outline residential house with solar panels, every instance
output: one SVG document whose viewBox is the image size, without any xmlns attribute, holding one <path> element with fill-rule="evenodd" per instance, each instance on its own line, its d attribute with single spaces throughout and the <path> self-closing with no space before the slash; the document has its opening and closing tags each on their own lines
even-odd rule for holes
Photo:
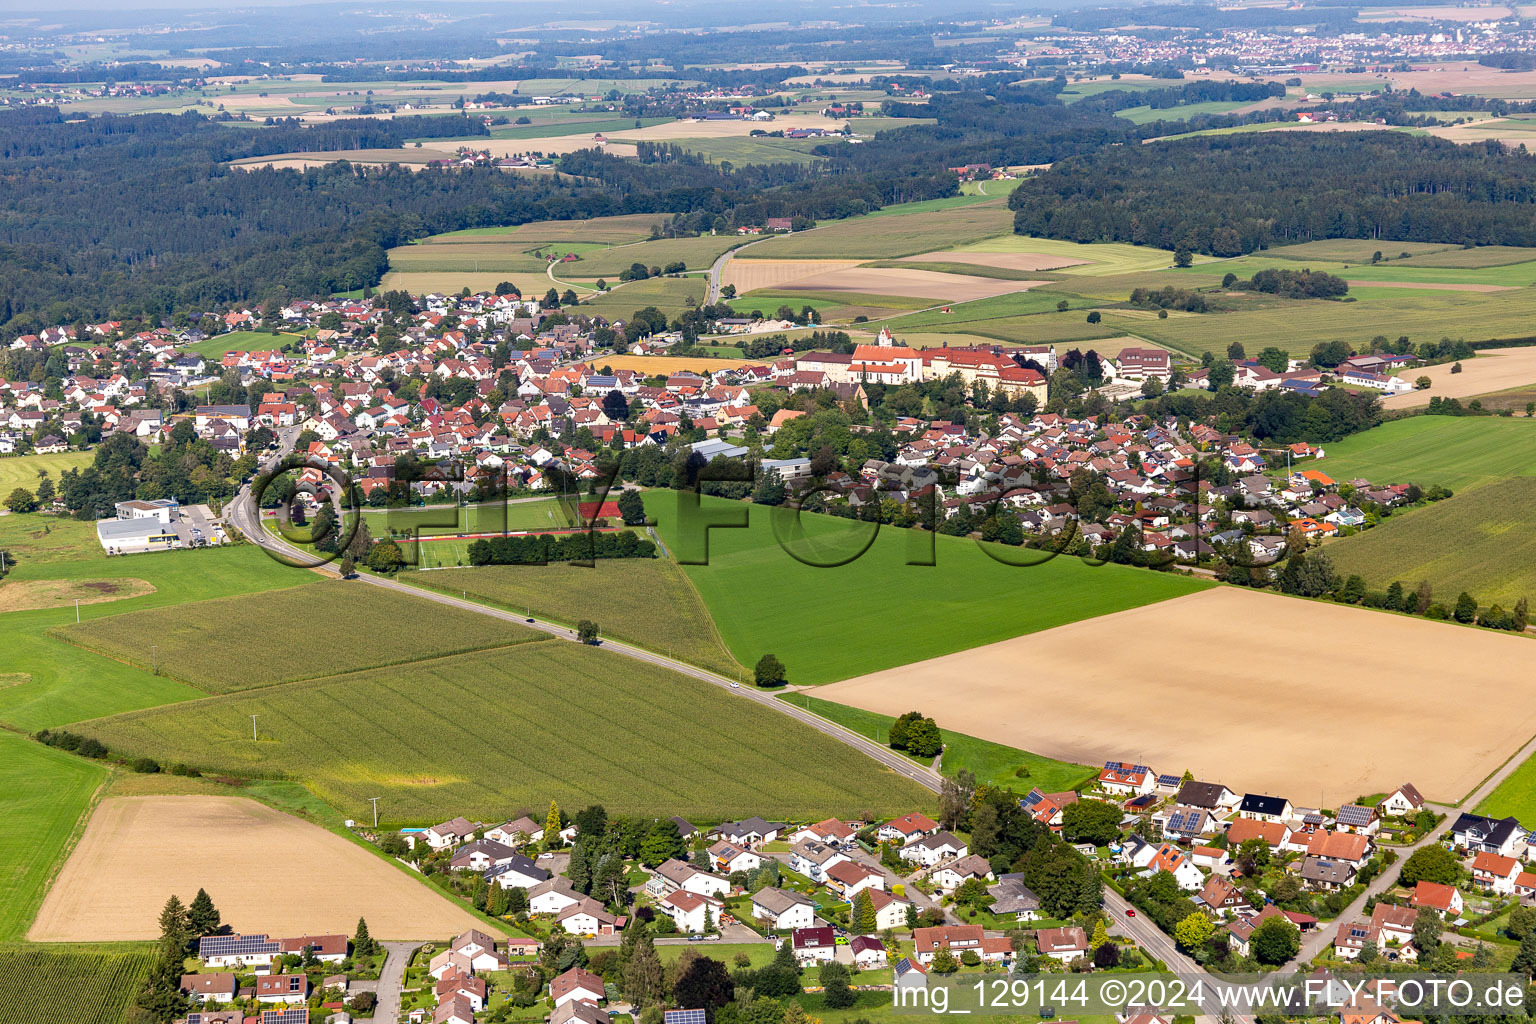
<svg viewBox="0 0 1536 1024">
<path fill-rule="evenodd" d="M 1375 835 L 1380 829 L 1380 819 L 1376 808 L 1359 805 L 1348 805 L 1340 808 L 1336 817 L 1336 830 L 1365 835 Z"/>
<path fill-rule="evenodd" d="M 1096 781 L 1100 788 L 1107 792 L 1125 796 L 1136 796 L 1149 793 L 1156 787 L 1157 776 L 1148 766 L 1115 761 L 1106 762 Z"/>
<path fill-rule="evenodd" d="M 1156 789 L 1161 790 L 1175 791 L 1179 789 L 1183 783 L 1182 776 L 1175 774 L 1161 774 L 1156 777 L 1155 784 Z"/>
<path fill-rule="evenodd" d="M 1283 823 L 1289 820 L 1293 815 L 1291 802 L 1283 798 L 1256 794 L 1246 794 L 1237 808 L 1240 817 L 1266 822 Z"/>
<path fill-rule="evenodd" d="M 285 1003 L 296 1004 L 306 1002 L 309 992 L 309 982 L 304 974 L 278 974 L 276 975 L 258 975 L 256 979 L 255 997 L 261 1003 Z"/>
<path fill-rule="evenodd" d="M 204 936 L 199 939 L 199 959 L 209 966 L 216 967 L 259 966 L 270 965 L 273 957 L 280 953 L 280 942 L 263 934 L 246 935 L 224 935 Z"/>
<path fill-rule="evenodd" d="M 926 988 L 927 979 L 925 968 L 913 958 L 902 957 L 897 961 L 893 970 L 895 988 L 908 989 L 919 989 Z"/>
<path fill-rule="evenodd" d="M 308 1016 L 308 1008 L 303 1006 L 297 1006 L 278 1009 L 263 1009 L 260 1015 L 259 1024 L 307 1024 Z"/>
<path fill-rule="evenodd" d="M 1163 815 L 1162 828 L 1164 834 L 1173 838 L 1192 840 L 1215 830 L 1215 826 L 1211 815 L 1205 808 L 1186 806 L 1176 806 Z"/>
<path fill-rule="evenodd" d="M 242 1010 L 233 1010 L 209 1011 L 197 1011 L 189 1012 L 186 1017 L 177 1019 L 173 1024 L 244 1024 L 245 1017 Z M 275 1013 L 283 1011 L 262 1011 L 266 1013 Z"/>
</svg>

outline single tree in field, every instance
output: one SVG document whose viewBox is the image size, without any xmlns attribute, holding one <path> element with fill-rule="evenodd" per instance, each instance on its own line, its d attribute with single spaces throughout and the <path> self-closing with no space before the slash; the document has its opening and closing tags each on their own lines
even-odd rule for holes
<svg viewBox="0 0 1536 1024">
<path fill-rule="evenodd" d="M 557 803 L 552 799 L 549 809 L 544 830 L 543 843 L 546 850 L 556 849 L 561 843 L 560 833 L 561 827 L 561 815 Z"/>
<path fill-rule="evenodd" d="M 216 934 L 221 926 L 221 915 L 204 889 L 200 888 L 188 909 L 188 920 L 192 936 L 198 937 Z"/>
<path fill-rule="evenodd" d="M 598 640 L 599 626 L 592 620 L 583 619 L 578 622 L 577 631 L 577 640 L 583 644 L 594 644 Z"/>
<path fill-rule="evenodd" d="M 639 491 L 627 489 L 622 491 L 617 501 L 617 505 L 621 516 L 626 525 L 644 525 L 646 521 L 646 513 L 643 500 Z"/>
<path fill-rule="evenodd" d="M 772 653 L 763 655 L 754 668 L 754 680 L 756 685 L 763 688 L 772 688 L 784 685 L 787 680 L 785 667 Z"/>
<path fill-rule="evenodd" d="M 360 916 L 352 942 L 352 952 L 355 957 L 365 957 L 370 956 L 377 952 L 377 943 L 371 937 L 365 919 Z"/>
<path fill-rule="evenodd" d="M 1427 581 L 1420 581 L 1416 588 L 1413 603 L 1413 610 L 1415 614 L 1424 615 L 1433 602 L 1433 590 L 1431 584 Z"/>
<path fill-rule="evenodd" d="M 1463 592 L 1458 595 L 1453 614 L 1456 621 L 1462 623 L 1471 623 L 1476 619 L 1478 608 L 1476 600 L 1467 592 Z"/>
</svg>

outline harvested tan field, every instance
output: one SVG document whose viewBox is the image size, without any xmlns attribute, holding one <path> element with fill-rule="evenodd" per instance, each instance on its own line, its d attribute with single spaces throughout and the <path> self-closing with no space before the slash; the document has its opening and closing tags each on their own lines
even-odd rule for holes
<svg viewBox="0 0 1536 1024">
<path fill-rule="evenodd" d="M 158 938 L 158 916 L 168 895 L 176 892 L 186 903 L 200 886 L 210 893 L 226 922 L 239 931 L 281 935 L 352 933 L 361 915 L 376 938 L 409 939 L 453 934 L 478 924 L 475 918 L 384 860 L 325 829 L 244 798 L 208 796 L 145 796 L 104 798 L 93 813 L 84 834 L 50 890 L 27 937 L 33 941 L 121 941 Z"/>
<path fill-rule="evenodd" d="M 441 158 L 444 154 L 423 150 L 368 149 L 327 152 L 302 152 L 241 159 L 230 164 L 235 167 L 291 167 L 300 169 L 322 166 L 345 159 L 353 163 L 375 166 L 384 166 L 395 163 L 410 166 L 424 166 L 431 160 Z"/>
<path fill-rule="evenodd" d="M 867 295 L 891 295 L 925 297 L 941 301 L 960 302 L 1023 291 L 1051 281 L 1016 281 L 902 268 L 850 268 L 799 279 L 778 287 L 782 290 L 833 293 L 842 292 Z"/>
<path fill-rule="evenodd" d="M 1513 12 L 1509 7 L 1495 5 L 1471 7 L 1440 6 L 1388 8 L 1369 9 L 1360 11 L 1357 19 L 1363 22 L 1406 20 L 1436 20 L 1469 22 L 1480 21 L 1494 21 L 1509 17 Z"/>
<path fill-rule="evenodd" d="M 1385 408 L 1412 408 L 1427 405 L 1431 397 L 1467 399 L 1476 396 L 1536 384 L 1536 347 L 1512 347 L 1512 348 L 1480 350 L 1475 358 L 1462 363 L 1462 373 L 1452 374 L 1450 363 L 1402 371 L 1399 375 L 1411 381 L 1427 375 L 1432 381 L 1431 389 L 1384 397 L 1382 401 Z"/>
<path fill-rule="evenodd" d="M 1083 265 L 1089 262 L 1064 256 L 1039 253 L 989 253 L 968 251 L 962 252 L 945 250 L 904 257 L 907 262 L 947 262 L 976 265 L 1031 272 L 1053 270 L 1065 267 Z"/>
<path fill-rule="evenodd" d="M 524 296 L 543 295 L 553 283 L 546 275 L 503 271 L 392 271 L 385 275 L 380 286 L 382 290 L 403 289 L 413 294 L 442 293 L 456 293 L 466 286 L 473 292 L 493 290 L 498 283 L 510 280 Z"/>
<path fill-rule="evenodd" d="M 749 365 L 748 361 L 742 359 L 715 357 L 684 357 L 621 355 L 610 357 L 596 358 L 590 361 L 596 367 L 608 366 L 616 370 L 629 369 L 650 375 L 659 374 L 669 374 L 682 371 L 705 371 Z"/>
<path fill-rule="evenodd" d="M 1300 803 L 1331 806 L 1411 781 L 1432 801 L 1459 801 L 1536 733 L 1536 679 L 1527 668 L 1536 649 L 1531 640 L 1449 624 L 1233 588 L 1221 587 L 818 688 L 816 696 L 893 716 L 924 707 L 948 729 L 1085 765 L 1124 758 L 1170 773 L 1187 771 L 1237 790 L 1280 794 Z M 1257 623 L 1265 636 L 1288 638 L 1289 650 L 1269 655 L 1250 653 Z"/>
<path fill-rule="evenodd" d="M 1336 132 L 1387 131 L 1394 130 L 1390 126 L 1378 125 L 1373 123 L 1359 122 L 1314 123 L 1308 124 L 1296 122 L 1290 122 L 1276 125 L 1266 131 Z"/>
<path fill-rule="evenodd" d="M 16 611 L 66 607 L 77 602 L 82 605 L 111 602 L 153 593 L 156 588 L 145 580 L 134 578 L 114 578 L 95 580 L 22 580 L 0 583 L 0 613 Z"/>
<path fill-rule="evenodd" d="M 669 141 L 685 139 L 745 138 L 753 131 L 771 131 L 788 130 L 801 127 L 834 127 L 841 124 L 816 115 L 786 115 L 769 122 L 726 120 L 679 120 L 636 129 L 626 129 L 614 133 L 615 137 L 625 140 Z"/>
<path fill-rule="evenodd" d="M 1503 286 L 1491 284 L 1463 283 L 1393 282 L 1367 281 L 1346 281 L 1350 287 L 1365 287 L 1374 288 L 1379 287 L 1487 293 L 1502 291 L 1518 290 L 1518 286 Z"/>
<path fill-rule="evenodd" d="M 475 149 L 489 152 L 493 157 L 500 158 L 538 154 L 546 156 L 555 156 L 596 147 L 590 136 L 584 135 L 515 139 L 476 139 L 473 144 Z M 457 144 L 428 144 L 423 145 L 421 149 L 412 148 L 411 152 L 426 153 L 435 156 L 454 157 Z M 638 149 L 631 143 L 609 142 L 603 150 L 612 155 L 622 157 L 635 157 Z"/>
<path fill-rule="evenodd" d="M 721 285 L 735 285 L 739 293 L 765 288 L 779 287 L 801 279 L 859 266 L 860 260 L 756 260 L 733 258 L 727 264 L 722 275 Z"/>
</svg>

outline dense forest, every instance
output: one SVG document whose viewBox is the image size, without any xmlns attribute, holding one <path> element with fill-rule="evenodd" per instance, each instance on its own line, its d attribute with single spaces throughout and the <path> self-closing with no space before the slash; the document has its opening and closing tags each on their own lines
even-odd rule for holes
<svg viewBox="0 0 1536 1024">
<path fill-rule="evenodd" d="M 699 212 L 698 230 L 735 222 L 736 214 L 756 221 L 765 215 L 828 217 L 872 210 L 897 198 L 953 193 L 955 177 L 942 170 L 919 178 L 911 167 L 867 180 L 829 176 L 816 168 L 782 164 L 727 170 L 675 152 L 642 164 L 588 153 L 571 156 L 558 176 L 521 176 L 487 168 L 428 171 L 366 168 L 343 162 L 305 171 L 231 168 L 228 160 L 286 152 L 398 147 L 408 138 L 484 135 L 484 125 L 461 117 L 341 121 L 323 125 L 224 123 L 195 113 L 67 120 L 50 108 L 0 113 L 0 156 L 7 164 L 6 188 L 0 195 L 0 337 L 119 312 L 165 315 L 173 311 L 323 294 L 379 283 L 388 248 L 431 233 L 474 227 L 633 213 Z"/>
<path fill-rule="evenodd" d="M 1382 132 L 1341 135 L 1250 134 L 1202 137 L 1140 146 L 1113 146 L 1065 160 L 1019 187 L 1010 198 L 1017 233 L 1081 241 L 1120 241 L 1232 256 L 1271 246 L 1322 238 L 1383 238 L 1479 245 L 1536 245 L 1536 159 L 1495 143 L 1460 145 L 1440 139 Z"/>
</svg>

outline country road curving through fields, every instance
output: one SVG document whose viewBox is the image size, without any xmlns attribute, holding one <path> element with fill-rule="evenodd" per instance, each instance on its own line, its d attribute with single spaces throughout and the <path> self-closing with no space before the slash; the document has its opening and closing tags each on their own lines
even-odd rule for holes
<svg viewBox="0 0 1536 1024">
<path fill-rule="evenodd" d="M 612 639 L 603 639 L 597 649 L 668 669 L 723 688 L 786 715 L 852 747 L 932 791 L 939 792 L 943 781 L 939 773 L 840 725 L 747 684 L 637 646 Z M 543 632 L 573 643 L 579 642 L 573 629 L 533 617 L 513 613 L 386 578 L 360 573 L 356 581 L 415 596 L 446 606 L 485 615 Z M 224 512 L 227 521 L 239 529 L 249 541 L 269 551 L 297 559 L 310 558 L 306 553 L 262 528 L 259 509 L 254 505 L 249 485 L 244 485 Z M 262 464 L 263 473 L 282 458 L 281 454 Z M 325 567 L 314 570 L 333 577 L 340 576 L 335 570 Z M 285 446 L 292 441 L 284 437 Z"/>
</svg>

